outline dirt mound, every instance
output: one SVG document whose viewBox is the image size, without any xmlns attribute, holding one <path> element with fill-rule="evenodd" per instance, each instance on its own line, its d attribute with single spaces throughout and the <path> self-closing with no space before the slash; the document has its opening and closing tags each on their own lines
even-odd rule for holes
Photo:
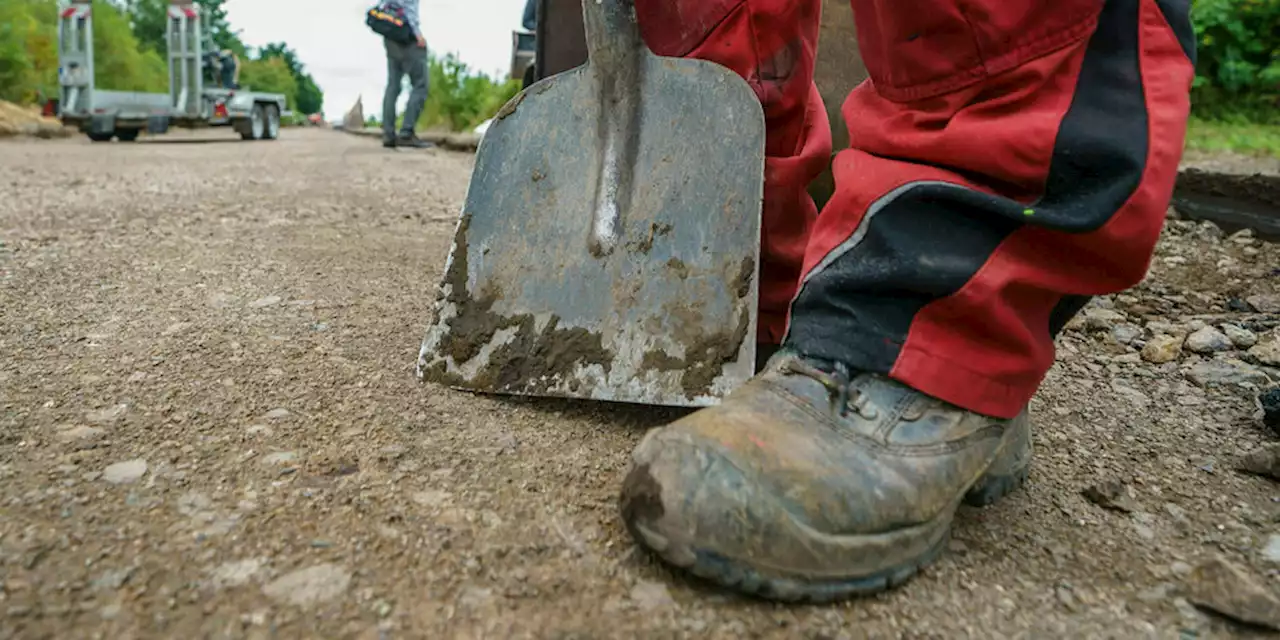
<svg viewBox="0 0 1280 640">
<path fill-rule="evenodd" d="M 25 107 L 4 101 L 0 101 L 0 137 L 15 136 L 21 135 L 48 138 L 68 137 L 71 131 L 56 120 L 42 116 L 38 109 L 31 107 Z"/>
</svg>

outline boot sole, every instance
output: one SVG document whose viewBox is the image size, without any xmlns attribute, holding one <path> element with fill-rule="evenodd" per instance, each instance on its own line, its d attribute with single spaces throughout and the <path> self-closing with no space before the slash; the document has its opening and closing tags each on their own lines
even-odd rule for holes
<svg viewBox="0 0 1280 640">
<path fill-rule="evenodd" d="M 937 542 L 920 555 L 894 566 L 869 575 L 835 579 L 814 579 L 765 576 L 749 566 L 711 550 L 682 548 L 672 545 L 665 539 L 629 521 L 626 525 L 634 537 L 668 564 L 678 567 L 700 578 L 745 594 L 773 601 L 820 604 L 881 593 L 901 585 L 938 559 L 946 548 L 955 511 L 954 507 L 946 511 L 939 519 L 944 530 Z M 961 502 L 974 507 L 990 506 L 1020 488 L 1030 475 L 1031 447 L 1028 427 L 1026 444 L 1009 443 L 1014 450 L 1008 460 L 999 461 L 964 494 Z"/>
</svg>

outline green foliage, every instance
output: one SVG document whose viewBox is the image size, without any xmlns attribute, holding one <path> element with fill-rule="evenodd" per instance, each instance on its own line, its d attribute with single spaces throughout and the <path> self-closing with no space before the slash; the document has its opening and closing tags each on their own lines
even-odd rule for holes
<svg viewBox="0 0 1280 640">
<path fill-rule="evenodd" d="M 167 13 L 170 0 L 116 0 L 125 6 L 132 18 L 131 24 L 133 32 L 143 46 L 155 51 L 163 56 L 167 45 L 165 38 L 167 25 Z M 196 4 L 202 8 L 213 43 L 219 49 L 229 49 L 242 59 L 249 55 L 247 48 L 239 38 L 239 32 L 230 27 L 224 5 L 226 0 L 195 0 Z"/>
<path fill-rule="evenodd" d="M 421 129 L 447 129 L 453 131 L 467 131 L 490 118 L 509 100 L 519 92 L 520 85 L 518 81 L 498 81 L 484 74 L 475 72 L 453 54 L 448 54 L 441 58 L 429 54 L 429 91 L 427 103 L 417 126 Z"/>
<path fill-rule="evenodd" d="M 240 83 L 242 87 L 252 91 L 280 93 L 286 96 L 290 110 L 296 109 L 296 97 L 298 90 L 297 83 L 287 64 L 280 57 L 254 60 L 242 61 L 240 76 Z"/>
<path fill-rule="evenodd" d="M 1193 0 L 1192 15 L 1197 39 L 1198 61 L 1193 94 L 1193 109 L 1199 116 L 1225 121 L 1240 116 L 1253 121 L 1280 124 L 1280 0 Z"/>
<path fill-rule="evenodd" d="M 56 20 L 56 5 L 42 0 L 0 0 L 0 99 L 20 103 L 36 102 L 42 95 L 57 94 L 57 60 L 55 36 L 45 26 Z"/>
<path fill-rule="evenodd" d="M 27 103 L 58 94 L 57 24 L 58 8 L 55 0 L 0 0 L 0 98 L 14 102 Z M 160 54 L 141 48 L 130 27 L 129 17 L 117 5 L 99 2 L 94 9 L 94 36 L 95 82 L 101 89 L 164 92 L 167 86 L 167 64 Z"/>
<path fill-rule="evenodd" d="M 1243 154 L 1267 157 L 1280 157 L 1280 126 L 1261 124 L 1245 121 L 1242 117 L 1230 122 L 1204 120 L 1193 117 L 1189 123 L 1186 141 L 1186 149 L 1209 152 L 1230 151 Z"/>
<path fill-rule="evenodd" d="M 99 3 L 94 6 L 93 20 L 95 84 L 102 89 L 165 93 L 168 89 L 168 69 L 166 60 L 161 53 L 142 47 L 132 31 L 129 16 L 122 10 L 111 4 Z"/>
<path fill-rule="evenodd" d="M 261 48 L 258 55 L 259 60 L 274 59 L 280 59 L 287 65 L 295 81 L 296 87 L 296 110 L 304 114 L 313 114 L 321 112 L 324 98 L 323 93 L 298 58 L 296 53 L 285 42 L 269 44 Z"/>
</svg>

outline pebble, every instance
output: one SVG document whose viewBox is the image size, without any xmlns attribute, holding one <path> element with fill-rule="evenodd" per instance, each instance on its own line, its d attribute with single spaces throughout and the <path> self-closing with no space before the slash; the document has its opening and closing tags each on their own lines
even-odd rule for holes
<svg viewBox="0 0 1280 640">
<path fill-rule="evenodd" d="M 1267 543 L 1262 552 L 1263 557 L 1270 562 L 1276 563 L 1280 563 L 1280 534 L 1273 534 L 1268 537 Z"/>
<path fill-rule="evenodd" d="M 252 302 L 247 305 L 251 308 L 257 309 L 264 308 L 276 305 L 283 301 L 280 296 L 272 295 L 258 299 Z"/>
<path fill-rule="evenodd" d="M 1127 323 L 1121 323 L 1112 328 L 1112 335 L 1119 344 L 1129 344 L 1141 337 L 1144 331 L 1135 325 Z"/>
<path fill-rule="evenodd" d="M 1255 345 L 1258 340 L 1257 335 L 1245 328 L 1230 323 L 1221 325 L 1222 331 L 1236 348 L 1247 349 Z"/>
<path fill-rule="evenodd" d="M 1255 243 L 1255 237 L 1252 229 L 1242 229 L 1230 235 L 1228 239 L 1233 243 L 1239 245 L 1245 246 Z"/>
<path fill-rule="evenodd" d="M 56 436 L 58 440 L 64 443 L 68 443 L 93 440 L 100 438 L 105 432 L 101 429 L 82 425 L 78 425 L 64 430 L 60 430 Z"/>
<path fill-rule="evenodd" d="M 298 453 L 294 451 L 284 451 L 282 452 L 276 452 L 268 454 L 262 457 L 261 464 L 265 466 L 274 466 L 287 464 L 298 460 Z"/>
<path fill-rule="evenodd" d="M 1246 298 L 1246 302 L 1256 311 L 1262 313 L 1280 313 L 1280 295 L 1270 294 L 1261 294 Z"/>
<path fill-rule="evenodd" d="M 1260 342 L 1248 351 L 1249 356 L 1255 358 L 1261 363 L 1268 366 L 1280 367 L 1280 335 L 1272 334 L 1265 340 Z"/>
<path fill-rule="evenodd" d="M 263 586 L 263 593 L 271 599 L 305 608 L 333 600 L 345 593 L 351 581 L 351 574 L 341 567 L 330 563 L 326 563 L 290 572 Z"/>
<path fill-rule="evenodd" d="M 1276 480 L 1280 480 L 1280 444 L 1266 445 L 1247 454 L 1240 459 L 1237 464 L 1237 469 Z"/>
<path fill-rule="evenodd" d="M 1224 231 L 1217 225 L 1211 221 L 1206 220 L 1199 223 L 1195 228 L 1194 235 L 1202 240 L 1210 242 L 1214 242 L 1222 240 L 1225 236 Z"/>
<path fill-rule="evenodd" d="M 1229 311 L 1239 313 L 1248 313 L 1253 311 L 1253 309 L 1248 302 L 1239 298 L 1231 297 L 1228 301 L 1226 306 Z"/>
<path fill-rule="evenodd" d="M 1165 335 L 1158 335 L 1146 343 L 1141 352 L 1142 359 L 1153 364 L 1161 364 L 1176 361 L 1180 355 L 1183 344 L 1182 338 Z"/>
<path fill-rule="evenodd" d="M 1133 496 L 1132 491 L 1127 485 L 1121 482 L 1112 480 L 1099 483 L 1083 490 L 1082 495 L 1091 502 L 1106 509 L 1123 513 L 1130 513 L 1137 510 L 1138 506 Z"/>
<path fill-rule="evenodd" d="M 147 461 L 140 459 L 134 459 L 127 461 L 121 462 L 110 465 L 103 470 L 102 477 L 104 480 L 112 484 L 125 484 L 135 482 L 144 476 L 148 468 Z"/>
<path fill-rule="evenodd" d="M 641 611 L 651 611 L 669 607 L 675 604 L 666 585 L 660 582 L 641 580 L 633 587 L 630 593 L 630 597 Z"/>
<path fill-rule="evenodd" d="M 123 404 L 119 404 L 112 407 L 86 413 L 85 417 L 88 422 L 96 424 L 104 424 L 113 423 L 123 416 L 127 410 L 127 405 Z"/>
<path fill-rule="evenodd" d="M 263 560 L 258 557 L 225 563 L 209 571 L 211 583 L 217 588 L 237 587 L 246 584 L 260 572 L 264 564 Z"/>
<path fill-rule="evenodd" d="M 1188 599 L 1196 605 L 1240 622 L 1264 627 L 1274 630 L 1280 630 L 1280 601 L 1242 569 L 1222 557 L 1218 556 L 1197 567 L 1187 579 Z"/>
<path fill-rule="evenodd" d="M 1187 372 L 1186 377 L 1194 384 L 1201 387 L 1225 385 L 1267 385 L 1270 380 L 1266 373 L 1252 366 L 1237 360 L 1231 360 L 1219 361 L 1215 360 L 1196 364 Z"/>
<path fill-rule="evenodd" d="M 290 411 L 284 408 L 277 408 L 271 410 L 265 414 L 264 418 L 271 420 L 279 420 L 287 418 L 291 415 Z"/>
<path fill-rule="evenodd" d="M 1211 326 L 1206 326 L 1188 336 L 1185 343 L 1185 349 L 1200 354 L 1207 354 L 1230 350 L 1233 346 L 1232 341 L 1222 332 Z"/>
<path fill-rule="evenodd" d="M 1111 309 L 1099 308 L 1091 308 L 1085 310 L 1083 315 L 1084 321 L 1084 328 L 1091 331 L 1102 331 L 1109 330 L 1116 325 L 1126 320 L 1126 316 L 1122 313 Z"/>
</svg>

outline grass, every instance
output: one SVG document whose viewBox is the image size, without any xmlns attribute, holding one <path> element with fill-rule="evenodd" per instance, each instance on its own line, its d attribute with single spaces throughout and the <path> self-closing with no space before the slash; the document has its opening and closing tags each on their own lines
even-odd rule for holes
<svg viewBox="0 0 1280 640">
<path fill-rule="evenodd" d="M 1193 117 L 1188 124 L 1186 147 L 1190 150 L 1213 152 L 1229 151 L 1248 155 L 1266 157 L 1280 157 L 1280 124 L 1260 124 L 1247 122 L 1211 121 Z"/>
</svg>

